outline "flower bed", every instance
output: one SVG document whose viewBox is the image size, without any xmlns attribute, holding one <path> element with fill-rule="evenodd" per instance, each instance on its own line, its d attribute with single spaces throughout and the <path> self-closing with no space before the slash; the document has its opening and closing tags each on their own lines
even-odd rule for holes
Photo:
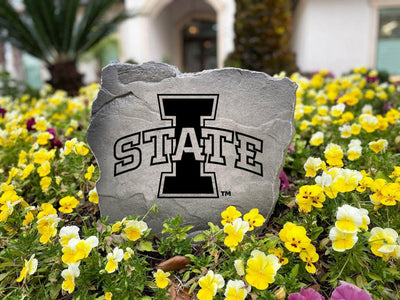
<svg viewBox="0 0 400 300">
<path fill-rule="evenodd" d="M 191 299 L 286 299 L 330 299 L 399 299 L 399 266 L 400 248 L 398 238 L 399 229 L 400 175 L 399 90 L 393 85 L 378 81 L 376 72 L 360 68 L 335 80 L 324 70 L 308 78 L 296 73 L 290 77 L 299 84 L 295 114 L 297 133 L 289 150 L 284 171 L 281 175 L 282 189 L 274 214 L 267 223 L 254 207 L 242 212 L 231 206 L 221 213 L 221 224 L 209 224 L 209 229 L 193 238 L 186 238 L 191 226 L 182 227 L 180 216 L 164 221 L 163 237 L 153 235 L 146 223 L 146 216 L 133 216 L 112 224 L 100 219 L 95 182 L 99 175 L 96 163 L 85 142 L 91 104 L 97 92 L 98 85 L 85 86 L 78 97 L 71 98 L 61 91 L 42 90 L 38 100 L 28 95 L 15 99 L 6 96 L 0 97 L 0 183 L 0 298 L 6 299 Z M 157 213 L 157 207 L 152 207 L 148 213 Z"/>
</svg>

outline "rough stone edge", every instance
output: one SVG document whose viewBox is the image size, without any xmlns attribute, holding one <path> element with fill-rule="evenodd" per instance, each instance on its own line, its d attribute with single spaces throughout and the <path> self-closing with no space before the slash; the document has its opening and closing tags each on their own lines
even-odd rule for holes
<svg viewBox="0 0 400 300">
<path fill-rule="evenodd" d="M 99 110 L 105 105 L 116 98 L 132 93 L 130 89 L 131 84 L 137 82 L 155 83 L 160 82 L 166 79 L 176 77 L 181 78 L 202 76 L 210 73 L 219 72 L 224 72 L 232 70 L 242 73 L 256 74 L 260 76 L 264 76 L 266 79 L 279 82 L 280 81 L 284 82 L 297 88 L 297 84 L 288 78 L 274 77 L 262 72 L 230 67 L 219 69 L 212 69 L 194 73 L 181 73 L 177 67 L 165 63 L 153 62 L 152 61 L 137 65 L 124 63 L 111 63 L 102 69 L 101 78 L 101 86 L 98 94 L 92 105 L 91 117 L 94 117 Z M 121 81 L 121 77 L 124 73 L 128 73 L 130 72 L 136 72 L 140 73 L 144 76 L 158 75 L 159 77 L 151 82 L 147 81 L 133 80 L 123 83 Z M 153 71 L 157 69 L 157 74 Z"/>
<path fill-rule="evenodd" d="M 131 84 L 135 82 L 141 82 L 152 83 L 145 81 L 133 80 L 125 84 L 120 82 L 120 75 L 117 71 L 122 68 L 129 71 L 141 69 L 146 71 L 156 68 L 160 68 L 166 72 L 170 71 L 168 76 L 160 77 L 158 81 L 151 81 L 154 82 L 160 82 L 166 79 L 176 77 L 184 78 L 185 77 L 196 77 L 215 72 L 224 72 L 228 70 L 234 70 L 243 73 L 258 74 L 256 75 L 263 76 L 268 80 L 280 82 L 287 84 L 293 88 L 293 96 L 291 96 L 293 100 L 292 110 L 293 116 L 291 122 L 292 122 L 290 139 L 286 147 L 283 151 L 280 160 L 280 165 L 278 169 L 276 189 L 272 191 L 273 196 L 276 200 L 269 215 L 263 217 L 267 220 L 269 220 L 275 208 L 279 195 L 279 174 L 283 169 L 288 149 L 293 138 L 296 132 L 295 127 L 294 112 L 296 100 L 296 92 L 298 85 L 289 78 L 273 77 L 266 73 L 244 69 L 230 67 L 219 69 L 204 70 L 204 71 L 193 73 L 181 73 L 177 67 L 165 63 L 153 62 L 152 61 L 137 65 L 122 63 L 113 63 L 108 65 L 102 69 L 101 78 L 101 86 L 98 94 L 92 106 L 91 115 L 91 120 L 88 127 L 86 138 L 90 149 L 90 143 L 87 137 L 94 117 L 106 104 L 119 97 L 132 93 L 130 89 Z M 108 76 L 109 83 L 105 86 L 105 80 Z M 260 230 L 266 226 L 267 221 L 260 229 Z M 91 150 L 97 161 L 97 159 L 92 149 Z M 101 171 L 98 180 L 99 182 L 101 175 Z"/>
</svg>

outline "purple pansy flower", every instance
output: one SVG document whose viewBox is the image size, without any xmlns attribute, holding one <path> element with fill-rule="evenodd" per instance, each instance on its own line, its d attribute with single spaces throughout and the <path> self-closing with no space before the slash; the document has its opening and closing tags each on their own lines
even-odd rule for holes
<svg viewBox="0 0 400 300">
<path fill-rule="evenodd" d="M 355 285 L 349 283 L 344 281 L 340 281 L 341 285 L 341 286 L 336 287 L 331 296 L 331 300 L 373 300 L 369 294 L 365 291 Z"/>
<path fill-rule="evenodd" d="M 288 296 L 288 300 L 325 300 L 325 298 L 316 291 L 314 289 L 310 288 L 304 289 L 302 287 L 299 293 L 293 293 Z"/>
</svg>

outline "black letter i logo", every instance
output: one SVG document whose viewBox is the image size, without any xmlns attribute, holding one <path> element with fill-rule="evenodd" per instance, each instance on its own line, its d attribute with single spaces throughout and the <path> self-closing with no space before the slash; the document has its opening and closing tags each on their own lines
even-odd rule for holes
<svg viewBox="0 0 400 300">
<path fill-rule="evenodd" d="M 201 130 L 205 120 L 215 120 L 218 99 L 218 95 L 183 95 L 159 94 L 158 98 L 162 120 L 170 120 L 175 131 L 176 142 L 171 159 L 171 172 L 163 172 L 161 175 L 158 196 L 160 198 L 187 198 L 191 197 L 198 198 L 217 198 L 218 194 L 215 173 L 211 172 L 209 173 L 205 172 L 205 158 L 202 147 L 200 146 Z"/>
</svg>

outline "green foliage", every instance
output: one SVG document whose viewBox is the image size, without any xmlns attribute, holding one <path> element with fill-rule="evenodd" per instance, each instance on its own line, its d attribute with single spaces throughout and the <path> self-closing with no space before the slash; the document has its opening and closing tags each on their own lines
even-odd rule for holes
<svg viewBox="0 0 400 300">
<path fill-rule="evenodd" d="M 161 237 L 158 246 L 158 250 L 160 254 L 170 256 L 179 255 L 183 255 L 191 253 L 191 245 L 192 239 L 187 239 L 187 232 L 191 230 L 193 227 L 192 225 L 188 225 L 183 227 L 181 225 L 183 219 L 179 214 L 173 218 L 169 219 L 164 222 L 163 227 L 162 234 L 166 234 L 166 237 Z"/>
<path fill-rule="evenodd" d="M 50 65 L 58 62 L 74 60 L 81 54 L 88 50 L 95 45 L 103 38 L 113 31 L 118 23 L 127 18 L 126 13 L 122 11 L 106 21 L 104 17 L 109 10 L 119 0 L 93 0 L 85 1 L 83 15 L 78 18 L 78 8 L 83 5 L 80 0 L 62 0 L 58 1 L 48 0 L 39 1 L 31 0 L 24 0 L 25 9 L 25 13 L 21 14 L 6 0 L 0 0 L 0 27 L 4 29 L 1 33 L 0 40 L 7 40 L 17 47 L 44 61 Z"/>
<path fill-rule="evenodd" d="M 144 216 L 130 216 L 112 224 L 100 218 L 97 204 L 90 197 L 99 175 L 95 160 L 84 142 L 91 103 L 98 88 L 97 84 L 84 88 L 79 97 L 68 97 L 65 92 L 42 89 L 38 98 L 25 95 L 16 98 L 2 97 L 2 106 L 7 112 L 0 119 L 0 230 L 0 299 L 91 299 L 104 300 L 107 293 L 112 293 L 114 299 L 169 299 L 171 291 L 179 291 L 195 297 L 206 283 L 204 277 L 223 278 L 226 285 L 218 287 L 213 299 L 223 299 L 230 281 L 241 282 L 249 293 L 246 299 L 273 299 L 280 295 L 299 292 L 301 287 L 319 286 L 321 294 L 328 299 L 341 280 L 357 285 L 376 299 L 399 299 L 398 283 L 400 279 L 399 242 L 395 237 L 400 228 L 400 188 L 400 139 L 399 135 L 400 113 L 400 95 L 395 86 L 385 83 L 367 83 L 366 74 L 359 71 L 337 79 L 330 78 L 326 72 L 317 73 L 310 79 L 295 73 L 291 78 L 299 84 L 295 114 L 297 134 L 293 141 L 293 151 L 288 154 L 285 167 L 291 184 L 290 189 L 280 193 L 277 206 L 267 224 L 248 232 L 245 217 L 251 207 L 223 211 L 220 224 L 208 223 L 209 228 L 190 238 L 191 227 L 179 215 L 164 222 L 162 236 L 156 236 L 145 223 L 148 214 L 157 212 L 157 205 L 152 206 Z M 352 206 L 358 213 L 367 213 L 371 222 L 348 233 L 357 240 L 337 245 L 330 232 L 338 226 L 338 209 L 346 204 Z M 351 160 L 348 153 L 349 137 L 343 137 L 339 128 L 344 125 L 361 124 L 360 116 L 364 110 L 372 110 L 371 116 L 380 116 L 380 125 L 368 133 L 365 126 L 350 139 L 360 139 L 362 154 L 357 159 Z M 331 175 L 332 183 L 326 182 L 327 187 L 335 186 L 338 190 L 336 195 L 328 196 L 329 190 L 324 190 L 324 201 L 319 205 L 314 197 L 310 210 L 301 209 L 301 187 L 315 185 L 323 175 Z M 89 239 L 98 241 L 86 255 L 82 248 L 71 256 L 78 260 L 80 275 L 75 277 L 74 291 L 68 292 L 65 275 L 69 267 L 67 253 L 81 242 Z M 325 155 L 328 143 L 335 143 L 343 150 L 342 167 L 333 168 Z M 39 240 L 52 228 L 42 224 L 43 204 L 54 206 L 51 214 L 56 221 L 54 234 L 45 242 Z M 331 114 L 336 100 L 341 94 L 358 94 L 358 103 L 347 104 L 342 114 L 338 116 Z M 51 170 L 44 176 L 52 180 L 48 188 L 41 186 L 42 176 L 39 170 L 45 163 L 35 161 L 35 155 L 45 152 Z M 264 276 L 256 268 L 265 264 L 269 267 L 264 268 L 272 279 L 268 286 L 257 287 L 250 276 L 252 272 Z M 171 267 L 166 275 L 170 281 L 166 288 L 159 287 L 154 274 L 161 261 Z M 39 135 L 53 128 L 62 145 L 54 147 L 50 142 L 38 145 Z M 62 212 L 60 200 L 67 196 L 79 199 L 79 205 L 69 213 Z M 323 167 L 310 175 L 305 164 L 309 157 L 320 158 Z M 37 269 L 18 282 L 26 262 L 34 257 L 38 263 Z M 62 231 L 71 230 L 72 226 L 78 226 L 79 237 L 63 245 Z M 387 140 L 387 148 L 375 153 L 368 144 L 379 139 Z M 386 195 L 375 183 L 383 179 L 393 187 Z M 317 130 L 325 134 L 322 144 L 312 144 L 311 139 Z M 388 232 L 377 240 L 378 248 L 370 240 L 379 230 Z M 346 170 L 360 178 L 340 181 Z M 363 187 L 360 175 L 371 178 L 371 183 Z M 36 119 L 35 127 L 27 127 L 27 120 Z M 327 106 L 326 115 L 319 115 L 321 107 Z M 374 97 L 365 97 L 369 89 L 374 92 Z M 345 119 L 343 114 L 351 112 L 353 118 Z M 29 165 L 33 166 L 32 172 L 24 175 Z M 234 225 L 226 222 L 231 220 L 235 217 Z M 30 212 L 33 218 L 27 221 Z M 238 244 L 232 245 L 235 238 Z M 296 248 L 299 240 L 302 244 Z"/>
<path fill-rule="evenodd" d="M 235 51 L 231 53 L 226 62 L 226 65 L 265 72 L 271 75 L 284 71 L 291 74 L 297 70 L 295 60 L 295 56 L 291 49 L 292 14 L 290 0 L 265 0 L 261 1 L 255 0 L 236 0 L 235 23 L 234 27 L 235 33 Z"/>
<path fill-rule="evenodd" d="M 23 13 L 15 9 L 9 0 L 0 0 L 0 40 L 9 42 L 16 47 L 44 61 L 47 65 L 52 77 L 51 84 L 57 89 L 63 89 L 73 94 L 77 94 L 78 90 L 82 85 L 82 76 L 77 72 L 75 64 L 79 57 L 98 43 L 109 34 L 113 32 L 118 24 L 130 17 L 123 10 L 109 16 L 110 9 L 120 1 L 116 0 L 91 0 L 87 1 L 75 0 L 43 0 L 39 1 L 33 0 L 23 0 L 25 9 Z"/>
</svg>

